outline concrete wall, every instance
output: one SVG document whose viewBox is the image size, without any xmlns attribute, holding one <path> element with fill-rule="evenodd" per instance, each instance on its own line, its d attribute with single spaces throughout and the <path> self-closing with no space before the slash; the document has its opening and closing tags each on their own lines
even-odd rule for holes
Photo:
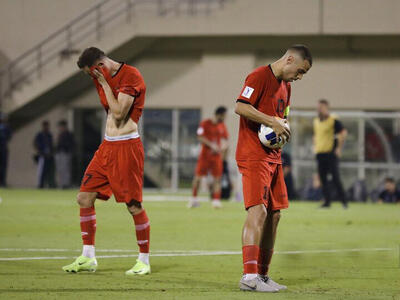
<svg viewBox="0 0 400 300">
<path fill-rule="evenodd" d="M 289 44 L 301 42 L 310 46 L 314 56 L 314 66 L 302 81 L 293 84 L 292 107 L 299 109 L 313 108 L 317 100 L 322 97 L 329 99 L 334 109 L 373 110 L 400 110 L 398 91 L 400 84 L 400 22 L 398 16 L 400 2 L 395 0 L 287 0 L 277 1 L 255 0 L 235 0 L 227 3 L 224 9 L 202 18 L 168 16 L 164 18 L 155 17 L 135 18 L 131 25 L 136 35 L 144 39 L 152 39 L 149 48 L 132 63 L 140 69 L 148 86 L 146 108 L 195 107 L 202 109 L 202 118 L 210 117 L 216 105 L 223 104 L 230 108 L 227 120 L 227 124 L 231 134 L 231 149 L 235 149 L 237 134 L 238 118 L 233 112 L 234 103 L 247 74 L 257 66 L 270 63 L 279 57 Z M 0 51 L 10 58 L 15 57 L 92 5 L 96 0 L 72 1 L 36 0 L 0 0 Z M 13 186 L 36 186 L 36 169 L 32 159 L 32 140 L 42 120 L 48 119 L 53 125 L 74 107 L 99 107 L 96 92 L 91 88 L 68 104 L 59 106 L 47 113 L 39 116 L 16 132 L 10 144 L 9 184 Z M 235 155 L 231 150 L 230 157 Z"/>
<path fill-rule="evenodd" d="M 33 160 L 33 156 L 35 153 L 33 146 L 33 141 L 35 136 L 41 129 L 41 124 L 44 120 L 48 120 L 50 123 L 50 130 L 53 135 L 53 141 L 55 144 L 57 137 L 57 122 L 62 119 L 68 119 L 69 113 L 68 108 L 60 105 L 47 113 L 42 115 L 21 129 L 13 133 L 12 139 L 9 145 L 8 184 L 13 187 L 35 187 L 37 184 L 37 166 Z"/>
<path fill-rule="evenodd" d="M 400 8 L 400 1 L 394 0 L 285 0 L 278 1 L 268 0 L 232 0 L 227 2 L 222 10 L 216 10 L 208 17 L 183 16 L 178 18 L 173 14 L 161 18 L 154 15 L 154 9 L 147 12 L 144 18 L 134 16 L 131 29 L 141 36 L 162 35 L 166 34 L 175 35 L 230 35 L 234 34 L 253 35 L 265 34 L 282 35 L 307 34 L 400 34 L 400 19 L 398 15 Z M 45 38 L 96 3 L 96 0 L 65 1 L 59 0 L 1 0 L 0 5 L 0 49 L 9 59 L 13 59 Z"/>
<path fill-rule="evenodd" d="M 217 105 L 222 104 L 230 108 L 226 122 L 230 133 L 230 159 L 234 159 L 234 151 L 237 139 L 238 118 L 233 111 L 235 100 L 239 93 L 246 75 L 257 66 L 273 62 L 283 52 L 275 50 L 276 42 L 272 49 L 254 50 L 258 47 L 246 40 L 243 44 L 252 50 L 223 50 L 203 44 L 203 50 L 187 50 L 184 40 L 177 40 L 173 43 L 169 40 L 160 43 L 131 63 L 140 69 L 145 79 L 148 89 L 146 103 L 146 108 L 200 108 L 203 118 L 210 117 Z M 292 93 L 292 107 L 298 109 L 314 109 L 317 100 L 322 97 L 329 99 L 334 109 L 370 110 L 400 110 L 398 91 L 400 72 L 400 57 L 381 55 L 379 51 L 368 54 L 358 55 L 344 49 L 332 52 L 317 47 L 314 64 L 310 71 L 302 81 L 293 84 Z M 31 158 L 33 153 L 32 144 L 33 135 L 39 130 L 42 119 L 49 119 L 54 126 L 59 119 L 64 118 L 66 113 L 76 107 L 100 107 L 95 89 L 91 88 L 68 104 L 57 107 L 16 132 L 10 144 L 10 162 L 9 183 L 14 186 L 34 186 L 36 182 L 36 170 Z M 220 43 L 230 44 L 228 39 Z M 192 42 L 187 47 L 194 47 Z M 176 46 L 169 47 L 171 43 Z M 287 39 L 286 43 L 292 43 Z"/>
<path fill-rule="evenodd" d="M 0 50 L 11 60 L 17 57 L 24 52 L 44 39 L 74 18 L 97 2 L 96 0 L 63 1 L 61 0 L 2 0 L 0 3 Z"/>
</svg>

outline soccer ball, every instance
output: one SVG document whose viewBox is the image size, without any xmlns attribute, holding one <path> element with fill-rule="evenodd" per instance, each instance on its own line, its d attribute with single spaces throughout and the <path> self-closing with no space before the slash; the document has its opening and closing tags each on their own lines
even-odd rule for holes
<svg viewBox="0 0 400 300">
<path fill-rule="evenodd" d="M 261 143 L 265 146 L 272 149 L 276 149 L 281 148 L 285 145 L 287 141 L 285 137 L 280 137 L 278 138 L 272 128 L 261 124 L 258 132 L 258 136 Z M 285 127 L 290 128 L 289 127 L 288 123 L 285 123 Z"/>
</svg>

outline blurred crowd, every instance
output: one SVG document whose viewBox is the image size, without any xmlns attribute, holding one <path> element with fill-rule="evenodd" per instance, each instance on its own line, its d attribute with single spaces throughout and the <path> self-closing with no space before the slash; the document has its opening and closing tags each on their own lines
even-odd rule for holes
<svg viewBox="0 0 400 300">
<path fill-rule="evenodd" d="M 377 203 L 400 203 L 400 182 L 398 182 L 392 177 L 387 177 L 376 184 L 372 189 L 368 189 L 365 180 L 355 180 L 352 184 L 346 191 L 346 197 L 348 201 L 357 202 L 364 202 L 371 201 Z M 292 174 L 290 154 L 284 152 L 282 159 L 285 177 L 288 193 L 290 199 L 297 199 L 315 201 L 319 201 L 323 200 L 323 195 L 322 188 L 319 176 L 317 173 L 313 173 L 312 176 L 303 187 L 299 189 L 295 189 L 295 183 Z M 333 200 L 337 198 L 335 187 L 329 180 L 328 185 L 331 191 Z"/>
<path fill-rule="evenodd" d="M 47 120 L 42 122 L 42 128 L 36 135 L 33 142 L 35 153 L 33 157 L 34 160 L 37 165 L 37 184 L 38 188 L 54 188 L 58 187 L 64 189 L 71 187 L 72 181 L 72 158 L 74 153 L 75 145 L 74 136 L 69 130 L 66 120 L 60 120 L 57 125 L 58 129 L 56 142 L 54 143 L 53 135 L 50 130 L 50 124 Z"/>
</svg>

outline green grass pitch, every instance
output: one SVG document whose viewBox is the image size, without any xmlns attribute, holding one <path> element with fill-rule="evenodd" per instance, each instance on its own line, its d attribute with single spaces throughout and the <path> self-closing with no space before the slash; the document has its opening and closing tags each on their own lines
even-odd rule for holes
<svg viewBox="0 0 400 300">
<path fill-rule="evenodd" d="M 147 192 L 144 197 L 144 204 L 151 221 L 152 274 L 144 277 L 127 278 L 123 273 L 134 264 L 137 249 L 132 218 L 122 204 L 117 204 L 113 201 L 97 201 L 97 232 L 96 243 L 99 266 L 97 273 L 66 274 L 60 269 L 78 255 L 81 247 L 78 208 L 75 202 L 75 191 L 0 190 L 0 299 L 244 299 L 400 299 L 400 205 L 352 204 L 348 210 L 343 210 L 338 203 L 329 210 L 319 210 L 316 203 L 293 202 L 288 210 L 283 211 L 270 275 L 275 280 L 288 286 L 288 290 L 275 294 L 258 294 L 238 291 L 238 282 L 242 273 L 240 236 L 245 214 L 242 203 L 225 203 L 223 210 L 213 210 L 207 202 L 198 209 L 188 210 L 185 202 L 173 201 L 168 202 L 146 201 L 156 194 Z"/>
</svg>

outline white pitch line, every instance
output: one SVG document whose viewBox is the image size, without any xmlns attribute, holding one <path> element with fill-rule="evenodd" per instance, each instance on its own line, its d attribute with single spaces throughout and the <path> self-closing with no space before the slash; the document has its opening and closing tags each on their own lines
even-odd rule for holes
<svg viewBox="0 0 400 300">
<path fill-rule="evenodd" d="M 58 249 L 46 248 L 0 248 L 0 251 L 7 252 L 80 252 L 83 250 L 79 249 L 62 249 L 56 248 Z M 207 250 L 153 250 L 152 253 L 156 252 L 159 253 L 168 253 L 195 252 L 193 253 L 199 252 L 203 252 Z M 96 249 L 96 252 L 103 252 L 107 253 L 114 252 L 121 252 L 136 253 L 137 251 L 138 250 L 126 249 Z"/>
<path fill-rule="evenodd" d="M 188 195 L 145 195 L 144 197 L 144 201 L 155 202 L 188 202 L 190 198 L 190 196 Z M 199 196 L 201 197 L 198 197 L 198 201 L 202 202 L 206 202 L 210 201 L 209 198 L 203 196 Z"/>
<path fill-rule="evenodd" d="M 286 254 L 290 255 L 297 254 L 304 254 L 327 253 L 354 252 L 358 252 L 369 251 L 373 252 L 376 251 L 391 251 L 395 248 L 354 248 L 352 249 L 310 250 L 284 251 L 278 251 L 274 254 Z M 238 255 L 242 253 L 241 251 L 186 251 L 188 252 L 176 253 L 159 253 L 151 254 L 152 257 L 168 257 L 191 256 L 204 256 L 227 255 Z M 59 256 L 57 257 L 20 257 L 0 258 L 0 261 L 13 261 L 36 260 L 51 260 L 72 259 L 76 257 L 70 256 Z M 122 258 L 137 257 L 137 254 L 124 254 L 122 255 L 107 255 L 95 256 L 98 258 Z"/>
</svg>

